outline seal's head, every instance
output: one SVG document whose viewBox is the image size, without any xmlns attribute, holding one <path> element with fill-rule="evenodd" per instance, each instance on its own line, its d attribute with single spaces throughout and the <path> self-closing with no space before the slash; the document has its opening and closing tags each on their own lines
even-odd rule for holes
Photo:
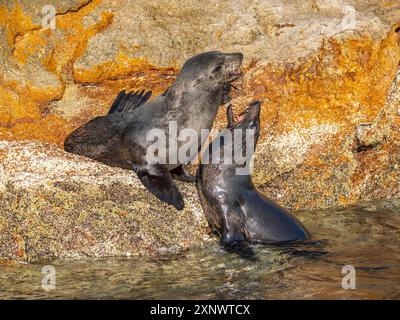
<svg viewBox="0 0 400 320">
<path fill-rule="evenodd" d="M 256 145 L 259 137 L 260 129 L 260 113 L 261 105 L 260 101 L 253 101 L 247 108 L 244 112 L 240 114 L 236 117 L 235 116 L 232 109 L 232 105 L 229 105 L 227 109 L 227 114 L 228 124 L 227 129 L 228 129 L 234 132 L 236 130 L 242 130 L 243 134 L 242 135 L 243 143 L 245 143 L 245 139 L 248 132 L 247 130 L 251 130 L 252 134 L 254 134 L 254 149 Z"/>
<path fill-rule="evenodd" d="M 255 151 L 259 136 L 260 130 L 260 113 L 261 105 L 260 101 L 255 101 L 250 104 L 244 112 L 235 117 L 232 109 L 232 105 L 228 105 L 227 112 L 228 124 L 226 129 L 222 130 L 212 142 L 207 149 L 202 155 L 202 164 L 215 164 L 218 166 L 204 165 L 205 170 L 212 171 L 212 170 L 223 171 L 230 171 L 240 167 L 244 167 L 250 169 L 247 164 L 252 165 L 250 161 Z M 241 171 L 240 175 L 248 175 L 248 171 Z"/>
<path fill-rule="evenodd" d="M 208 51 L 194 56 L 185 62 L 179 75 L 176 82 L 185 85 L 186 88 L 191 89 L 193 88 L 207 90 L 214 90 L 222 88 L 223 86 L 236 80 L 241 77 L 242 73 L 240 70 L 243 58 L 243 53 L 223 53 L 219 51 Z"/>
</svg>

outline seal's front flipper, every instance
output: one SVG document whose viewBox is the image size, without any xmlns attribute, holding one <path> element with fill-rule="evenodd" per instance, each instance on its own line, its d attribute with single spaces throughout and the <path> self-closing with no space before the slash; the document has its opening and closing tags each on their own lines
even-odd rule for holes
<svg viewBox="0 0 400 320">
<path fill-rule="evenodd" d="M 220 241 L 225 251 L 229 252 L 234 253 L 245 259 L 253 261 L 258 260 L 253 250 L 246 241 L 244 233 L 243 233 L 246 228 L 244 221 L 243 212 L 239 209 L 238 204 L 226 202 L 227 198 L 228 200 L 227 194 L 221 194 L 223 198 L 219 199 L 221 206 L 220 205 L 221 210 L 220 213 L 222 217 L 222 224 L 221 237 Z"/>
<path fill-rule="evenodd" d="M 184 182 L 196 182 L 196 177 L 190 174 L 185 167 L 182 164 L 170 171 L 171 175 L 172 175 L 173 179 Z"/>
<path fill-rule="evenodd" d="M 221 243 L 223 243 L 225 245 L 229 245 L 235 243 L 241 242 L 245 240 L 243 234 L 237 231 L 236 232 L 232 230 L 226 230 L 222 233 L 221 238 Z"/>
<path fill-rule="evenodd" d="M 242 258 L 253 262 L 258 260 L 257 256 L 251 246 L 246 242 L 242 233 L 238 230 L 224 230 L 221 236 L 221 244 L 225 251 L 229 253 L 233 253 L 236 254 Z"/>
<path fill-rule="evenodd" d="M 222 246 L 226 252 L 236 254 L 242 258 L 251 261 L 258 261 L 259 259 L 256 255 L 252 247 L 245 241 L 234 242 L 224 243 L 221 237 L 221 242 Z"/>
<path fill-rule="evenodd" d="M 153 166 L 139 167 L 134 169 L 143 185 L 160 200 L 174 206 L 178 210 L 182 210 L 184 207 L 184 202 L 182 196 L 179 191 L 177 187 L 174 183 L 170 174 L 166 167 L 161 165 L 151 165 Z"/>
</svg>

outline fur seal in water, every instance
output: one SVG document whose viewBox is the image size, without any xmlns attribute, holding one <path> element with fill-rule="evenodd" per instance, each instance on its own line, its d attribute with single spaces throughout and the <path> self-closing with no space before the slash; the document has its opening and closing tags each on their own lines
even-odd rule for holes
<svg viewBox="0 0 400 320">
<path fill-rule="evenodd" d="M 236 169 L 240 166 L 232 161 L 232 164 L 225 164 L 221 161 L 212 162 L 209 158 L 209 164 L 201 164 L 197 172 L 198 179 L 197 186 L 204 212 L 211 228 L 220 235 L 222 244 L 226 246 L 244 241 L 270 243 L 307 240 L 311 237 L 302 224 L 285 209 L 274 203 L 257 190 L 253 183 L 249 172 L 238 176 Z M 233 113 L 231 104 L 228 108 L 228 125 L 226 129 L 233 135 L 235 130 L 242 131 L 242 136 L 238 139 L 242 139 L 241 147 L 245 149 L 250 147 L 246 143 L 245 136 L 249 132 L 245 129 L 254 130 L 254 150 L 249 150 L 251 155 L 254 153 L 260 130 L 260 102 L 256 101 L 249 105 L 246 111 L 239 116 L 236 122 Z M 220 159 L 223 159 L 224 146 L 225 140 L 218 139 L 222 132 L 216 138 L 209 146 L 208 155 L 215 156 L 215 152 L 219 153 Z M 236 145 L 230 146 L 228 141 L 228 147 L 233 149 Z M 214 148 L 215 141 L 220 143 Z"/>
<path fill-rule="evenodd" d="M 129 93 L 121 92 L 115 100 L 108 115 L 94 118 L 71 133 L 64 142 L 65 151 L 85 156 L 109 165 L 134 170 L 145 187 L 158 198 L 180 210 L 184 208 L 184 202 L 181 194 L 172 179 L 195 182 L 195 178 L 187 173 L 178 159 L 164 164 L 149 162 L 146 157 L 147 151 L 153 142 L 147 141 L 146 136 L 150 129 L 163 130 L 168 142 L 168 129 L 171 121 L 176 121 L 178 134 L 182 129 L 190 128 L 195 131 L 199 139 L 197 146 L 201 146 L 204 141 L 200 139 L 202 129 L 210 129 L 219 107 L 226 97 L 226 91 L 230 83 L 239 78 L 242 74 L 240 70 L 244 54 L 238 53 L 223 53 L 219 51 L 211 51 L 196 55 L 186 61 L 175 81 L 163 94 L 148 102 L 151 92 Z M 176 154 L 184 142 L 178 140 L 175 146 L 167 145 L 167 154 Z"/>
</svg>

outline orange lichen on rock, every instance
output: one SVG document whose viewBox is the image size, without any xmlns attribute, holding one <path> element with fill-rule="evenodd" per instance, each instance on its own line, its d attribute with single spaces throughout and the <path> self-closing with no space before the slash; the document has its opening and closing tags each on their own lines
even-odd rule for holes
<svg viewBox="0 0 400 320">
<path fill-rule="evenodd" d="M 98 83 L 103 81 L 109 79 L 120 77 L 125 77 L 130 74 L 137 72 L 147 72 L 158 68 L 149 64 L 146 60 L 139 58 L 131 58 L 127 56 L 123 53 L 119 52 L 113 60 L 111 61 L 100 64 L 89 70 L 80 69 L 78 68 L 74 69 L 74 77 L 78 82 L 85 83 Z"/>
<path fill-rule="evenodd" d="M 365 35 L 357 38 L 345 38 L 341 40 L 332 38 L 325 42 L 317 54 L 297 66 L 285 65 L 281 67 L 271 66 L 262 67 L 247 84 L 246 92 L 253 92 L 254 99 L 266 99 L 265 109 L 262 113 L 264 128 L 273 128 L 275 133 L 286 132 L 299 126 L 303 128 L 322 123 L 351 124 L 370 121 L 374 119 L 385 101 L 387 94 L 395 75 L 400 57 L 400 49 L 394 28 L 380 43 Z"/>
<path fill-rule="evenodd" d="M 69 125 L 65 120 L 59 117 L 53 116 L 48 117 L 44 116 L 42 106 L 47 104 L 52 99 L 63 95 L 51 86 L 47 91 L 45 88 L 40 89 L 28 86 L 25 92 L 18 87 L 14 91 L 9 86 L 5 87 L 0 84 L 0 93 L 1 97 L 0 106 L 0 127 L 4 127 L 0 129 L 0 139 L 9 140 L 37 140 L 50 142 L 54 142 L 60 145 L 65 136 L 68 132 Z M 53 129 L 57 127 L 64 128 L 55 130 Z"/>
<path fill-rule="evenodd" d="M 56 16 L 56 23 L 58 30 L 44 29 L 34 24 L 29 16 L 24 14 L 19 3 L 15 2 L 14 8 L 10 11 L 4 6 L 0 6 L 0 23 L 6 30 L 7 40 L 11 55 L 4 57 L 15 70 L 19 78 L 11 79 L 0 73 L 0 123 L 2 127 L 0 131 L 0 138 L 8 140 L 19 140 L 30 139 L 56 143 L 61 146 L 65 137 L 72 129 L 68 121 L 57 115 L 46 115 L 45 108 L 52 101 L 62 98 L 65 88 L 65 82 L 72 78 L 72 64 L 84 51 L 88 39 L 105 28 L 112 20 L 112 13 L 103 13 L 99 22 L 86 28 L 83 26 L 82 19 L 102 2 L 100 0 L 95 0 L 77 10 L 65 13 Z M 45 72 L 50 72 L 48 76 L 54 78 L 46 78 Z"/>
<path fill-rule="evenodd" d="M 63 119 L 57 116 L 52 115 L 48 116 L 44 116 L 38 102 L 22 94 L 18 94 L 8 88 L 6 89 L 0 85 L 1 106 L 0 109 L 0 140 L 36 140 L 56 143 L 61 146 L 65 137 L 71 129 L 69 124 Z"/>
<path fill-rule="evenodd" d="M 0 85 L 1 108 L 0 109 L 0 125 L 5 127 L 9 127 L 13 125 L 17 120 L 22 119 L 28 118 L 32 119 L 36 119 L 40 118 L 41 114 L 39 109 L 35 103 L 31 101 L 26 101 L 19 95 L 9 89 L 5 88 Z"/>
<path fill-rule="evenodd" d="M 378 40 L 366 35 L 351 37 L 330 38 L 316 54 L 297 66 L 263 66 L 254 71 L 245 87 L 248 98 L 265 100 L 262 112 L 263 137 L 259 140 L 266 142 L 264 157 L 258 157 L 259 172 L 255 173 L 260 185 L 260 189 L 273 199 L 279 198 L 281 204 L 293 209 L 300 209 L 320 207 L 347 206 L 361 199 L 373 199 L 398 196 L 398 163 L 399 143 L 397 131 L 399 127 L 398 112 L 398 93 L 393 93 L 393 87 L 399 84 L 397 75 L 400 58 L 399 36 L 396 24 L 384 39 Z"/>
<path fill-rule="evenodd" d="M 21 85 L 17 80 L 11 80 L 13 81 L 8 81 L 2 84 L 6 90 L 16 92 L 14 93 L 18 94 L 20 100 L 25 101 L 25 103 L 34 103 L 39 109 L 43 109 L 40 107 L 47 105 L 50 101 L 59 99 L 62 97 L 65 87 L 65 85 L 61 82 L 58 83 L 58 85 L 48 86 L 44 85 L 40 86 L 33 85 L 31 81 L 26 80 L 22 88 Z"/>
<path fill-rule="evenodd" d="M 18 140 L 33 140 L 54 143 L 60 146 L 63 146 L 64 140 L 68 133 L 72 131 L 71 126 L 63 119 L 58 116 L 53 115 L 49 115 L 35 121 L 19 123 L 13 126 L 10 130 L 14 137 L 18 137 Z M 5 138 L 5 140 L 11 140 L 6 138 Z"/>
<path fill-rule="evenodd" d="M 15 0 L 15 7 L 10 13 L 4 5 L 0 6 L 0 25 L 6 26 L 6 34 L 9 48 L 10 47 L 11 49 L 14 45 L 16 37 L 20 36 L 31 30 L 37 29 L 39 26 L 34 24 L 30 16 L 24 14 L 19 3 Z"/>
<path fill-rule="evenodd" d="M 41 51 L 45 50 L 50 40 L 51 32 L 50 28 L 46 30 L 34 30 L 26 34 L 19 39 L 14 43 L 13 52 L 13 56 L 19 63 L 23 64 L 27 63 L 30 57 L 36 57 L 39 53 Z"/>
<path fill-rule="evenodd" d="M 63 31 L 65 37 L 64 41 L 59 41 L 55 43 L 55 48 L 48 65 L 49 69 L 56 70 L 58 74 L 61 72 L 66 73 L 72 78 L 72 66 L 75 60 L 81 56 L 85 49 L 89 39 L 106 28 L 111 23 L 113 18 L 113 14 L 109 12 L 102 13 L 100 21 L 91 26 L 85 27 L 82 21 L 82 19 L 97 7 L 101 2 L 101 0 L 94 0 L 77 12 L 69 12 L 63 15 L 57 16 L 56 22 L 57 28 Z"/>
</svg>

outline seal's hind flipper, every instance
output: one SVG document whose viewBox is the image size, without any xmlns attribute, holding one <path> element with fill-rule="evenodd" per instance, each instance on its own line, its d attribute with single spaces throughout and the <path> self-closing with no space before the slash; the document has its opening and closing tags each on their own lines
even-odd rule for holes
<svg viewBox="0 0 400 320">
<path fill-rule="evenodd" d="M 117 97 L 113 103 L 108 113 L 109 114 L 117 112 L 128 112 L 132 111 L 137 108 L 146 103 L 151 96 L 152 95 L 152 91 L 145 92 L 144 90 L 140 91 L 133 92 L 127 93 L 124 90 L 119 93 Z"/>
<path fill-rule="evenodd" d="M 125 91 L 125 89 L 118 94 L 111 107 L 108 113 L 109 114 L 114 113 L 118 107 L 122 99 L 126 96 Z"/>
<path fill-rule="evenodd" d="M 173 179 L 184 182 L 196 182 L 196 177 L 190 174 L 184 166 L 182 164 L 170 171 L 171 175 L 172 175 Z"/>
<path fill-rule="evenodd" d="M 134 170 L 145 187 L 159 199 L 169 204 L 174 206 L 178 210 L 182 210 L 184 207 L 184 202 L 182 196 L 179 191 L 177 187 L 173 181 L 171 175 L 165 166 L 157 164 L 152 166 L 140 167 Z"/>
</svg>

